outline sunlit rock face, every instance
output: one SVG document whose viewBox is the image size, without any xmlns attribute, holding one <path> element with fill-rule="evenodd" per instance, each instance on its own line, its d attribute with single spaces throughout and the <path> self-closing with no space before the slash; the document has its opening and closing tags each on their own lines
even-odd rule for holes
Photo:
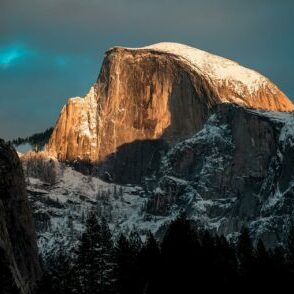
<svg viewBox="0 0 294 294">
<path fill-rule="evenodd" d="M 293 104 L 276 86 L 265 77 L 234 62 L 184 45 L 173 43 L 161 43 L 150 46 L 136 49 L 116 47 L 107 51 L 98 80 L 84 98 L 71 98 L 62 110 L 54 131 L 46 148 L 50 155 L 56 156 L 60 160 L 74 160 L 79 159 L 94 162 L 103 162 L 127 144 L 137 141 L 154 140 L 159 139 L 171 145 L 190 136 L 202 128 L 213 106 L 222 103 L 234 103 L 252 108 L 279 111 L 294 111 Z M 141 151 L 132 151 L 137 154 Z"/>
<path fill-rule="evenodd" d="M 3 249 L 7 259 L 13 276 L 14 282 L 22 294 L 32 293 L 31 292 L 40 276 L 40 270 L 39 259 L 37 249 L 36 237 L 32 221 L 32 216 L 27 197 L 23 171 L 17 154 L 13 148 L 0 139 L 0 247 Z"/>
</svg>

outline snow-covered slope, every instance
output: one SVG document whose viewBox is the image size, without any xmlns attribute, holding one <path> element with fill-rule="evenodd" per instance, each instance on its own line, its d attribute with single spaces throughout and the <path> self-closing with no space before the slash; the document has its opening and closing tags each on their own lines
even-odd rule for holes
<svg viewBox="0 0 294 294">
<path fill-rule="evenodd" d="M 28 185 L 27 190 L 32 207 L 38 236 L 38 242 L 40 251 L 45 259 L 55 253 L 62 247 L 70 251 L 76 246 L 77 240 L 84 228 L 84 222 L 88 214 L 92 210 L 96 210 L 98 217 L 105 217 L 114 233 L 115 236 L 121 232 L 128 234 L 133 230 L 139 231 L 143 238 L 149 231 L 156 233 L 164 222 L 168 221 L 175 216 L 172 215 L 167 217 L 147 215 L 145 209 L 147 201 L 147 197 L 141 187 L 137 186 L 122 186 L 106 183 L 95 177 L 86 176 L 74 170 L 70 167 L 60 163 L 55 167 L 58 174 L 58 180 L 53 186 L 39 179 L 30 177 L 27 178 Z"/>
</svg>

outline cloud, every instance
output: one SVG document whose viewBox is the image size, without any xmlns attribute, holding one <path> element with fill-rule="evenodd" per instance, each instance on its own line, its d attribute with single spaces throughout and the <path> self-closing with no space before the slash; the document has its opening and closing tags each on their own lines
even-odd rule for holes
<svg viewBox="0 0 294 294">
<path fill-rule="evenodd" d="M 32 56 L 36 53 L 30 49 L 23 44 L 17 43 L 12 43 L 14 44 L 10 44 L 0 47 L 0 68 L 4 69 L 4 70 L 14 65 L 27 58 L 33 57 Z"/>
<path fill-rule="evenodd" d="M 15 41 L 10 43 L 4 44 L 0 44 L 0 69 L 5 70 L 9 69 L 15 75 L 22 74 L 35 75 L 39 71 L 48 72 L 60 69 L 65 69 L 74 65 L 78 63 L 85 63 L 89 62 L 87 55 L 73 52 L 66 53 L 64 52 L 56 52 L 44 47 L 37 48 L 28 43 L 22 43 Z"/>
</svg>

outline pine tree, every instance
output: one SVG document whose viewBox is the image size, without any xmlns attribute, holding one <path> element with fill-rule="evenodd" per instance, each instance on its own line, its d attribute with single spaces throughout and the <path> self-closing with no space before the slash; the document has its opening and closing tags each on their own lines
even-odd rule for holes
<svg viewBox="0 0 294 294">
<path fill-rule="evenodd" d="M 260 238 L 257 243 L 256 250 L 256 258 L 258 263 L 265 264 L 268 262 L 269 256 L 268 252 L 265 247 L 264 244 Z"/>
<path fill-rule="evenodd" d="M 115 261 L 114 252 L 114 248 L 112 240 L 112 236 L 105 218 L 103 218 L 101 222 L 101 246 L 102 250 L 101 253 L 102 257 L 101 272 L 101 282 L 100 286 L 101 290 L 101 293 L 115 293 L 116 285 L 117 280 L 116 275 L 117 266 Z"/>
<path fill-rule="evenodd" d="M 37 293 L 43 294 L 48 293 L 63 294 L 68 294 L 72 293 L 72 274 L 71 261 L 69 257 L 64 251 L 63 247 L 60 247 L 56 255 L 48 261 L 47 260 L 48 267 L 43 276 L 41 281 L 39 283 L 38 289 Z"/>
<path fill-rule="evenodd" d="M 138 254 L 142 248 L 143 244 L 141 238 L 139 234 L 136 230 L 133 230 L 130 235 L 129 237 L 129 241 L 131 249 L 133 250 L 133 254 L 135 255 L 139 255 Z"/>
<path fill-rule="evenodd" d="M 268 277 L 268 281 L 275 281 L 276 285 L 272 287 L 271 291 L 276 290 L 281 293 L 287 293 L 291 286 L 292 287 L 294 275 L 293 271 L 289 267 L 288 255 L 286 253 L 285 248 L 283 248 L 279 246 L 280 247 L 276 247 L 273 251 L 269 253 L 270 257 L 270 260 L 272 268 L 272 274 Z M 283 288 L 285 291 L 283 292 Z"/>
<path fill-rule="evenodd" d="M 219 282 L 214 285 L 218 290 L 221 288 L 227 292 L 231 293 L 235 293 L 238 278 L 237 265 L 237 260 L 234 248 L 227 240 L 224 236 L 216 236 L 215 239 L 215 259 L 213 262 L 212 266 L 216 269 L 215 273 L 216 279 Z"/>
<path fill-rule="evenodd" d="M 104 247 L 109 249 L 112 250 L 113 248 L 112 236 L 108 225 L 107 222 L 106 218 L 102 218 L 101 223 L 101 237 L 102 243 Z"/>
<path fill-rule="evenodd" d="M 96 217 L 95 212 L 91 212 L 86 221 L 86 227 L 85 231 L 82 235 L 80 240 L 75 267 L 75 273 L 77 277 L 76 291 L 80 293 L 100 293 L 98 294 L 111 293 L 114 291 L 115 277 L 115 263 L 113 259 L 113 248 L 111 238 L 111 234 L 105 220 L 99 223 Z"/>
<path fill-rule="evenodd" d="M 128 239 L 122 234 L 121 234 L 116 244 L 115 251 L 116 261 L 118 268 L 117 267 L 118 287 L 118 292 L 121 294 L 138 294 L 142 293 L 142 289 L 140 287 L 140 282 L 138 279 L 138 269 L 137 265 L 138 257 L 138 253 L 134 254 L 134 247 L 132 247 Z"/>
<path fill-rule="evenodd" d="M 79 293 L 98 293 L 100 281 L 101 267 L 101 249 L 101 228 L 95 215 L 94 212 L 91 212 L 88 217 L 86 221 L 86 228 L 84 233 L 82 234 L 77 252 L 77 258 L 75 266 L 75 275 L 77 276 L 76 283 L 76 291 Z"/>
<path fill-rule="evenodd" d="M 287 259 L 290 266 L 293 270 L 294 272 L 294 226 L 291 226 L 290 230 L 289 231 L 287 245 Z"/>
<path fill-rule="evenodd" d="M 75 231 L 74 226 L 73 219 L 72 215 L 69 214 L 67 218 L 67 226 L 69 230 L 70 238 L 72 240 L 74 239 Z"/>
<path fill-rule="evenodd" d="M 255 252 L 255 263 L 253 268 L 252 269 L 253 272 L 252 275 L 255 279 L 251 282 L 256 285 L 256 288 L 261 290 L 265 290 L 270 283 L 271 285 L 271 281 L 267 281 L 270 276 L 272 271 L 272 266 L 270 262 L 270 256 L 263 243 L 261 239 L 259 239 L 257 243 L 257 244 Z"/>
<path fill-rule="evenodd" d="M 246 289 L 252 281 L 255 262 L 254 255 L 254 249 L 249 233 L 249 231 L 245 226 L 241 231 L 237 245 L 237 254 L 239 262 L 239 271 L 241 276 L 243 289 Z"/>
<path fill-rule="evenodd" d="M 215 269 L 211 268 L 211 264 L 206 261 L 211 260 L 217 258 L 217 253 L 215 248 L 216 244 L 216 240 L 208 230 L 205 230 L 203 234 L 201 236 L 201 243 L 202 259 L 205 259 L 205 263 L 203 260 L 203 267 L 204 265 L 203 271 L 205 271 L 207 275 L 212 273 L 211 272 Z"/>
<path fill-rule="evenodd" d="M 185 215 L 180 215 L 176 220 L 171 223 L 163 239 L 161 246 L 163 265 L 162 275 L 163 280 L 163 284 L 166 288 L 165 293 L 189 293 L 195 282 L 195 276 L 201 275 L 200 266 L 201 256 L 199 242 L 197 232 L 193 229 L 190 221 L 186 219 Z M 197 282 L 200 287 L 201 279 L 200 278 Z"/>
<path fill-rule="evenodd" d="M 113 196 L 115 200 L 116 198 L 116 201 L 119 197 L 118 190 L 116 185 L 114 185 L 113 190 Z"/>
<path fill-rule="evenodd" d="M 163 293 L 160 286 L 160 276 L 162 264 L 161 263 L 161 255 L 160 251 L 159 246 L 157 242 L 151 232 L 149 232 L 146 242 L 143 247 L 140 254 L 140 266 L 142 270 L 144 285 L 144 293 L 149 294 L 159 293 Z"/>
<path fill-rule="evenodd" d="M 122 199 L 124 192 L 122 187 L 120 185 L 119 190 L 119 198 Z"/>
</svg>

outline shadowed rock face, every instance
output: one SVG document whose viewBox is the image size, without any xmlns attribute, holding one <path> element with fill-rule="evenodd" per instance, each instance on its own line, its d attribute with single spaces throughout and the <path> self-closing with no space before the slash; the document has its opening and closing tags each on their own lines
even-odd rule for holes
<svg viewBox="0 0 294 294">
<path fill-rule="evenodd" d="M 17 286 L 21 291 L 21 293 L 30 293 L 40 275 L 40 267 L 38 257 L 35 232 L 32 223 L 31 211 L 29 207 L 25 186 L 24 177 L 20 161 L 14 149 L 9 145 L 0 140 L 0 246 L 5 252 L 9 261 L 14 279 Z"/>
<path fill-rule="evenodd" d="M 145 177 L 153 176 L 154 172 L 158 170 L 161 158 L 168 151 L 168 144 L 164 140 L 159 139 L 155 140 L 140 140 L 127 144 L 125 144 L 119 147 L 116 152 L 108 156 L 98 167 L 96 171 L 92 168 L 92 174 L 96 174 L 103 179 L 117 183 L 135 184 L 142 183 Z"/>
<path fill-rule="evenodd" d="M 220 234 L 231 235 L 238 232 L 243 225 L 248 225 L 255 240 L 261 237 L 268 246 L 275 246 L 280 243 L 285 243 L 286 237 L 289 227 L 294 220 L 293 210 L 294 206 L 294 174 L 293 170 L 294 150 L 294 113 L 279 113 L 251 110 L 229 104 L 224 104 L 216 107 L 202 130 L 190 138 L 183 141 L 171 148 L 161 162 L 157 188 L 154 192 L 149 202 L 149 211 L 154 214 L 169 215 L 175 211 L 184 209 L 190 217 L 197 220 Z"/>
<path fill-rule="evenodd" d="M 193 134 L 201 129 L 208 116 L 209 110 L 215 105 L 221 103 L 234 103 L 254 108 L 284 111 L 290 111 L 294 109 L 293 105 L 283 93 L 266 78 L 231 61 L 184 45 L 164 43 L 140 49 L 116 48 L 109 50 L 106 54 L 98 80 L 85 98 L 71 98 L 63 109 L 46 149 L 49 153 L 61 160 L 68 160 L 72 161 L 77 159 L 94 162 L 103 162 L 121 146 L 136 141 L 161 139 L 171 145 Z M 143 161 L 142 166 L 147 166 Z M 242 78 L 236 79 L 238 75 Z"/>
</svg>

